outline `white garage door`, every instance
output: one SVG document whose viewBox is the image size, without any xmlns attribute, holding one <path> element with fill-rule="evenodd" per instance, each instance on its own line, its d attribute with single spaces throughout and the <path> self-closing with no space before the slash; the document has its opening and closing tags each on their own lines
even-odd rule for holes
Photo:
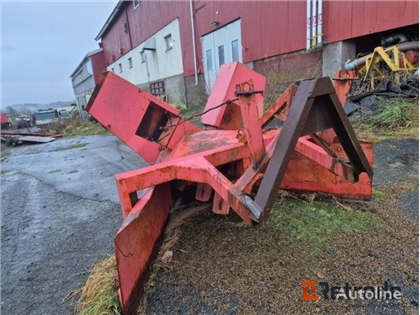
<svg viewBox="0 0 420 315">
<path fill-rule="evenodd" d="M 222 64 L 237 61 L 242 62 L 241 26 L 241 20 L 238 20 L 202 37 L 201 38 L 203 54 L 203 59 L 204 71 L 206 86 L 206 91 L 209 95 L 211 91 L 220 67 Z"/>
</svg>

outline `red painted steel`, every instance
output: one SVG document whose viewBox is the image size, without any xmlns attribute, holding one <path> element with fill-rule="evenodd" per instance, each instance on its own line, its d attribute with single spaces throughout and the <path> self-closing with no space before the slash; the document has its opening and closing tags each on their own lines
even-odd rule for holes
<svg viewBox="0 0 420 315">
<path fill-rule="evenodd" d="M 359 175 L 359 181 L 355 183 L 348 182 L 342 177 L 335 174 L 313 161 L 296 152 L 295 152 L 286 171 L 283 181 L 280 186 L 281 189 L 304 192 L 313 192 L 315 191 L 328 194 L 332 194 L 338 197 L 350 200 L 354 200 L 356 195 L 360 201 L 369 201 L 372 197 L 372 181 L 367 174 L 363 173 Z M 372 143 L 360 142 L 364 152 L 370 165 L 373 165 L 373 157 L 374 151 Z M 340 157 L 346 158 L 344 151 L 339 143 L 333 143 L 330 147 Z"/>
<path fill-rule="evenodd" d="M 368 157 L 362 151 L 343 110 L 330 79 L 326 78 L 301 81 L 299 86 L 292 86 L 260 117 L 256 114 L 260 92 L 256 90 L 265 80 L 242 65 L 234 64 L 223 68 L 219 76 L 225 76 L 231 80 L 217 79 L 229 86 L 223 88 L 222 93 L 214 88 L 212 93 L 221 94 L 220 101 L 226 100 L 226 92 L 235 87 L 244 127 L 239 130 L 207 129 L 202 130 L 181 119 L 176 109 L 110 72 L 103 74 L 86 108 L 92 115 L 152 165 L 148 167 L 115 175 L 123 214 L 124 222 L 115 239 L 115 244 L 120 284 L 120 300 L 125 314 L 130 314 L 134 311 L 146 280 L 148 267 L 156 252 L 158 243 L 169 215 L 169 208 L 172 203 L 172 193 L 184 186 L 183 182 L 197 183 L 196 198 L 200 200 L 209 200 L 214 189 L 213 213 L 227 214 L 231 208 L 249 225 L 258 222 L 262 223 L 267 219 L 277 187 L 302 191 L 320 191 L 348 198 L 367 200 L 371 197 L 371 184 L 373 148 L 372 144 L 363 145 Z M 337 135 L 333 143 L 324 143 L 321 137 L 312 134 L 333 127 Z M 275 117 L 281 117 L 285 122 L 283 129 L 262 129 Z M 248 195 L 262 177 L 262 181 L 255 202 Z M 218 107 L 215 111 L 227 116 L 232 113 Z M 231 69 L 238 69 L 242 75 L 235 76 Z M 222 128 L 215 121 L 214 128 Z M 278 167 L 282 172 L 270 170 Z M 311 134 L 310 138 L 301 135 Z M 267 165 L 267 174 L 263 171 Z"/>
<path fill-rule="evenodd" d="M 101 94 L 96 94 L 88 104 L 87 109 L 97 120 L 101 121 L 102 125 L 124 141 L 128 146 L 145 159 L 148 163 L 152 164 L 157 160 L 160 153 L 166 148 L 171 149 L 179 142 L 180 138 L 189 133 L 199 130 L 198 128 L 188 122 L 180 125 L 169 133 L 165 132 L 165 128 L 170 129 L 179 122 L 178 114 L 179 110 L 137 87 L 112 72 L 106 72 L 102 77 L 99 84 L 101 90 Z M 93 99 L 97 102 L 102 104 L 100 107 L 92 107 Z"/>
<path fill-rule="evenodd" d="M 93 71 L 94 79 L 95 84 L 99 82 L 99 79 L 101 75 L 105 70 L 106 72 L 106 65 L 105 60 L 104 53 L 105 52 L 101 51 L 91 56 L 90 57 L 92 63 L 92 67 Z"/>
<path fill-rule="evenodd" d="M 230 109 L 237 107 L 237 102 L 233 104 L 224 106 L 211 110 L 219 105 L 235 98 L 236 87 L 229 83 L 234 82 L 243 82 L 249 80 L 253 80 L 255 89 L 265 91 L 266 78 L 263 75 L 259 74 L 238 62 L 231 63 L 222 65 L 213 87 L 219 93 L 211 93 L 205 107 L 204 112 L 209 111 L 208 113 L 202 115 L 202 124 L 217 127 L 224 129 L 239 129 L 242 123 L 242 120 L 240 114 L 240 109 L 236 110 Z M 262 113 L 264 105 L 263 102 L 263 96 L 260 94 L 255 95 L 255 100 L 259 113 Z M 236 113 L 240 115 L 235 115 Z"/>
<path fill-rule="evenodd" d="M 168 183 L 154 187 L 147 191 L 139 203 L 132 210 L 125 219 L 122 226 L 115 237 L 115 250 L 117 263 L 119 271 L 119 278 L 120 284 L 119 295 L 124 314 L 135 314 L 137 302 L 143 291 L 143 285 L 148 276 L 148 269 L 159 248 L 159 242 L 167 221 L 172 201 L 171 196 L 171 191 Z"/>
</svg>

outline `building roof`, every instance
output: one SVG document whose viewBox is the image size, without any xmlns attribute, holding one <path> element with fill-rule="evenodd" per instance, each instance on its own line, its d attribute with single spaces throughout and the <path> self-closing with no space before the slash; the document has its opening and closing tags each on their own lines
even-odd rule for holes
<svg viewBox="0 0 420 315">
<path fill-rule="evenodd" d="M 117 15 L 120 9 L 126 1 L 122 0 L 119 0 L 116 6 L 106 21 L 102 28 L 98 34 L 95 38 L 96 42 L 97 41 L 103 37 L 103 36 L 107 31 L 110 26 Z"/>
<path fill-rule="evenodd" d="M 100 47 L 99 49 L 92 51 L 86 54 L 86 55 L 81 61 L 75 69 L 70 76 L 71 79 L 75 74 L 88 59 L 92 56 L 103 51 L 102 47 L 101 49 Z"/>
</svg>

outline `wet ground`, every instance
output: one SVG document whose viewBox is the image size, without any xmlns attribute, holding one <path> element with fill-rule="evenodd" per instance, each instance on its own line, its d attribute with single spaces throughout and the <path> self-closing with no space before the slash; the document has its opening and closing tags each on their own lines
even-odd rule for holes
<svg viewBox="0 0 420 315">
<path fill-rule="evenodd" d="M 114 179 L 115 174 L 141 166 L 140 158 L 113 136 L 66 137 L 46 144 L 26 145 L 2 150 L 1 175 L 1 290 L 1 314 L 73 314 L 74 305 L 72 300 L 61 303 L 68 293 L 80 288 L 86 280 L 91 266 L 113 253 L 113 238 L 121 223 L 120 207 Z"/>
<path fill-rule="evenodd" d="M 113 253 L 113 238 L 121 223 L 120 207 L 113 175 L 145 165 L 140 158 L 113 136 L 82 136 L 58 139 L 50 143 L 9 148 L 2 151 L 1 174 L 1 291 L 1 314 L 73 314 L 75 301 L 71 299 L 61 304 L 68 293 L 80 288 L 88 277 L 88 272 L 92 265 Z M 238 299 L 235 294 L 225 296 L 214 287 L 214 296 L 203 298 L 191 284 L 181 280 L 176 288 L 158 281 L 150 297 L 147 313 L 152 314 L 194 313 L 209 314 L 237 314 Z M 403 184 L 405 177 L 418 181 L 418 139 L 408 140 L 388 140 L 375 145 L 375 169 L 374 185 L 383 185 L 389 183 Z M 416 189 L 404 192 L 399 201 L 412 221 L 418 221 L 418 184 Z M 207 300 L 225 298 L 228 305 L 224 312 L 218 312 Z M 412 296 L 414 310 L 418 309 L 418 283 L 407 289 L 404 294 Z M 367 314 L 385 314 L 372 307 Z M 405 314 L 400 309 L 397 314 Z"/>
</svg>

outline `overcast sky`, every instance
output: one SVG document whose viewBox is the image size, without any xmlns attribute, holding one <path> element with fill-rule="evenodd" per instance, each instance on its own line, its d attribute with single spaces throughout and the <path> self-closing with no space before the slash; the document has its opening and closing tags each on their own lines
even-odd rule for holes
<svg viewBox="0 0 420 315">
<path fill-rule="evenodd" d="M 39 103 L 43 104 L 58 101 L 70 101 L 75 99 L 69 76 L 88 52 L 98 49 L 98 43 L 94 40 L 119 0 L 83 2 L 79 1 L 66 2 L 62 1 L 46 2 L 39 2 L 35 1 L 27 2 L 0 0 L 2 28 L 1 49 L 2 66 L 1 70 L 2 78 L 0 83 L 2 87 L 2 108 L 11 105 L 21 103 Z"/>
</svg>

